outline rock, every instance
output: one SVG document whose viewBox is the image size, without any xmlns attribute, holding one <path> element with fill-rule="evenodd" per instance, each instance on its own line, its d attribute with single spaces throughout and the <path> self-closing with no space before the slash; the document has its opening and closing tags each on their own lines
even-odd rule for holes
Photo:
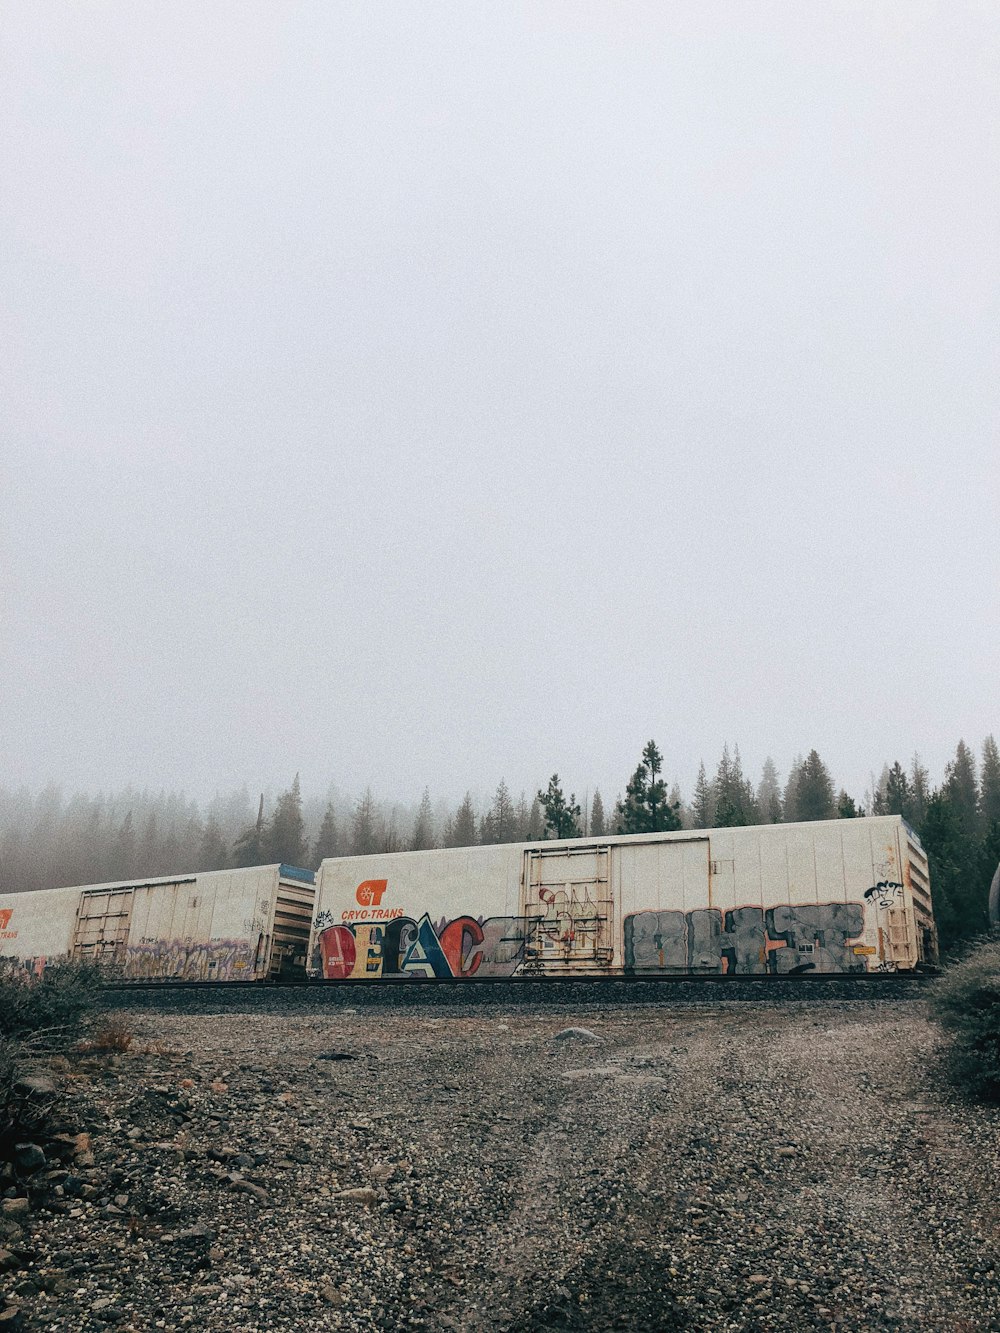
<svg viewBox="0 0 1000 1333">
<path fill-rule="evenodd" d="M 0 1329 L 5 1333 L 17 1333 L 25 1327 L 24 1315 L 17 1306 L 9 1306 L 0 1313 Z"/>
<path fill-rule="evenodd" d="M 748 1281 L 750 1284 L 759 1285 L 766 1284 L 769 1280 L 768 1275 L 761 1273 L 757 1273 L 749 1276 Z"/>
<path fill-rule="evenodd" d="M 7 1249 L 0 1248 L 0 1272 L 7 1272 L 21 1267 L 21 1261 L 17 1256 Z"/>
<path fill-rule="evenodd" d="M 210 1228 L 200 1223 L 175 1234 L 174 1241 L 179 1244 L 190 1245 L 207 1244 L 215 1239 L 215 1232 Z"/>
<path fill-rule="evenodd" d="M 248 1194 L 262 1203 L 269 1203 L 270 1197 L 266 1189 L 262 1186 L 253 1182 L 242 1179 L 238 1179 L 231 1182 L 231 1189 L 235 1192 L 239 1192 Z"/>
<path fill-rule="evenodd" d="M 47 1075 L 39 1073 L 21 1074 L 14 1086 L 17 1094 L 39 1100 L 44 1100 L 56 1096 L 58 1091 L 55 1081 Z"/>
<path fill-rule="evenodd" d="M 341 1051 L 333 1051 L 326 1053 L 321 1053 L 317 1058 L 323 1061 L 350 1061 L 356 1059 L 356 1056 L 350 1053 Z"/>
<path fill-rule="evenodd" d="M 798 1150 L 792 1146 L 783 1146 L 776 1150 L 776 1157 L 785 1159 L 798 1157 Z"/>
<path fill-rule="evenodd" d="M 14 1146 L 13 1161 L 18 1170 L 25 1174 L 31 1174 L 43 1168 L 46 1164 L 46 1157 L 44 1152 L 38 1145 L 31 1143 L 23 1143 Z"/>
<path fill-rule="evenodd" d="M 344 1304 L 345 1296 L 335 1287 L 329 1283 L 325 1283 L 320 1288 L 320 1294 L 323 1300 L 332 1306 L 340 1306 Z"/>
<path fill-rule="evenodd" d="M 598 1043 L 604 1040 L 601 1036 L 588 1029 L 580 1027 L 568 1027 L 555 1034 L 554 1041 L 571 1040 L 594 1043 Z"/>
<path fill-rule="evenodd" d="M 6 1198 L 0 1201 L 0 1211 L 5 1217 L 17 1219 L 25 1217 L 30 1211 L 30 1204 L 27 1198 L 19 1197 L 15 1198 Z"/>
<path fill-rule="evenodd" d="M 335 1197 L 343 1200 L 362 1203 L 368 1206 L 372 1206 L 378 1201 L 378 1194 L 375 1189 L 368 1187 L 359 1187 L 338 1191 Z"/>
</svg>

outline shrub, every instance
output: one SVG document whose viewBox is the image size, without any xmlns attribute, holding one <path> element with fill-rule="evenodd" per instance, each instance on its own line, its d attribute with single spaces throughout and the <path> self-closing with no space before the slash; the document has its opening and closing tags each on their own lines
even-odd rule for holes
<svg viewBox="0 0 1000 1333">
<path fill-rule="evenodd" d="M 68 961 L 49 965 L 40 977 L 25 971 L 20 965 L 9 961 L 0 964 L 0 1038 L 26 1038 L 35 1034 L 49 1038 L 56 1044 L 71 1040 L 77 1035 L 81 1019 L 96 1003 L 104 977 L 100 969 L 92 964 Z"/>
<path fill-rule="evenodd" d="M 932 994 L 932 1009 L 939 1022 L 951 1033 L 952 1041 L 946 1057 L 951 1077 L 957 1087 L 972 1096 L 985 1100 L 1000 1101 L 1000 939 L 990 938 L 980 943 L 961 961 L 953 964 L 935 984 Z"/>
</svg>

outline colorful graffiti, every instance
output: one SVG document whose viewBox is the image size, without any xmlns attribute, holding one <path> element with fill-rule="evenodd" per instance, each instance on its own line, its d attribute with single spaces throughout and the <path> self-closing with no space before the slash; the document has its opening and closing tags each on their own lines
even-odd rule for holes
<svg viewBox="0 0 1000 1333">
<path fill-rule="evenodd" d="M 244 939 L 236 940 L 214 940 L 204 943 L 182 940 L 146 941 L 125 950 L 124 975 L 130 979 L 235 980 L 254 978 L 258 959 L 262 953 L 262 947 Z"/>
<path fill-rule="evenodd" d="M 624 922 L 625 966 L 627 970 L 719 974 L 792 974 L 806 971 L 853 972 L 868 970 L 865 958 L 856 952 L 855 945 L 864 928 L 864 909 L 861 903 L 831 903 L 800 906 L 744 907 L 725 912 L 715 909 L 645 912 L 627 916 Z"/>
<path fill-rule="evenodd" d="M 314 970 L 326 979 L 428 978 L 511 977 L 525 958 L 526 934 L 524 917 L 505 916 L 479 920 L 467 915 L 435 926 L 426 914 L 419 921 L 401 915 L 385 920 L 329 925 L 319 933 L 318 957 L 314 957 Z"/>
<path fill-rule="evenodd" d="M 716 909 L 641 912 L 624 919 L 624 964 L 626 972 L 651 972 L 709 974 L 791 974 L 809 971 L 856 972 L 868 969 L 867 955 L 875 951 L 857 944 L 866 920 L 862 903 L 830 903 L 798 906 L 744 907 L 723 913 Z M 543 916 L 461 917 L 433 924 L 427 913 L 418 920 L 400 915 L 384 920 L 321 922 L 312 972 L 328 980 L 396 978 L 503 978 L 566 958 L 576 963 L 581 955 L 550 952 L 552 922 Z M 607 966 L 607 960 L 594 953 L 593 966 Z"/>
</svg>

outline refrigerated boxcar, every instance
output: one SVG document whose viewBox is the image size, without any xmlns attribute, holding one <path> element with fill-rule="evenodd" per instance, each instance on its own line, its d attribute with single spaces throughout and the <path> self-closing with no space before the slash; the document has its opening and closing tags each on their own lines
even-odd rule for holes
<svg viewBox="0 0 1000 1333">
<path fill-rule="evenodd" d="M 325 860 L 319 869 L 309 965 L 310 975 L 327 980 L 398 978 L 474 979 L 574 975 L 740 975 L 911 971 L 935 960 L 937 949 L 926 857 L 916 835 L 899 816 L 433 850 Z"/>
<path fill-rule="evenodd" d="M 255 981 L 304 975 L 315 890 L 313 872 L 285 865 L 255 867 L 0 895 L 0 954 L 38 972 L 49 962 L 69 958 L 114 963 L 127 979 Z"/>
</svg>

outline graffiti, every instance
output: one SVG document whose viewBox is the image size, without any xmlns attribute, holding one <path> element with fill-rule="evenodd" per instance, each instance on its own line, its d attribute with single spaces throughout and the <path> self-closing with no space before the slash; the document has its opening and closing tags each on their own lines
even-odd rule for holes
<svg viewBox="0 0 1000 1333">
<path fill-rule="evenodd" d="M 129 979 L 228 980 L 251 979 L 255 974 L 260 948 L 246 939 L 240 940 L 215 940 L 205 943 L 177 940 L 143 942 L 125 950 L 124 973 Z"/>
<path fill-rule="evenodd" d="M 867 902 L 883 909 L 893 908 L 902 895 L 904 886 L 900 882 L 889 880 L 882 880 L 865 891 L 863 896 Z"/>
<path fill-rule="evenodd" d="M 587 913 L 573 914 L 557 892 L 541 902 L 541 916 L 460 917 L 432 922 L 427 913 L 418 919 L 373 908 L 364 920 L 336 921 L 329 911 L 318 916 L 312 963 L 312 974 L 331 980 L 507 978 L 522 969 L 541 971 L 583 958 L 600 968 L 611 960 L 601 956 L 594 904 L 580 903 Z M 717 909 L 646 911 L 624 917 L 624 971 L 697 974 L 790 975 L 806 972 L 858 972 L 867 970 L 875 949 L 860 941 L 866 921 L 862 902 L 765 907 L 746 906 L 723 912 Z"/>
<path fill-rule="evenodd" d="M 419 921 L 401 915 L 387 921 L 369 921 L 328 925 L 318 934 L 318 948 L 313 959 L 314 970 L 326 979 L 431 978 L 510 977 L 524 960 L 527 932 L 524 918 L 504 916 L 478 920 L 468 915 L 434 926 L 426 913 Z"/>
<path fill-rule="evenodd" d="M 817 905 L 739 908 L 723 913 L 716 909 L 638 913 L 624 918 L 625 969 L 703 974 L 793 974 L 805 971 L 866 971 L 866 961 L 854 953 L 853 945 L 864 929 L 864 909 L 860 903 L 830 903 Z"/>
</svg>

